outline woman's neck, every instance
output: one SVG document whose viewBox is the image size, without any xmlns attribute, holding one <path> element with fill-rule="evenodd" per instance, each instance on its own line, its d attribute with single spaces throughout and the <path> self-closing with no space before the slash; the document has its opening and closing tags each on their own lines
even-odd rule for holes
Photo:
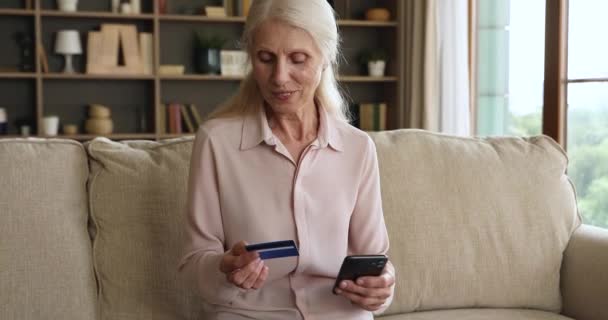
<svg viewBox="0 0 608 320">
<path fill-rule="evenodd" d="M 269 125 L 273 132 L 284 144 L 295 143 L 301 143 L 308 144 L 316 139 L 319 125 L 319 117 L 317 107 L 313 105 L 312 107 L 302 108 L 302 109 L 292 113 L 280 113 L 276 112 L 269 107 L 266 107 L 266 113 Z"/>
</svg>

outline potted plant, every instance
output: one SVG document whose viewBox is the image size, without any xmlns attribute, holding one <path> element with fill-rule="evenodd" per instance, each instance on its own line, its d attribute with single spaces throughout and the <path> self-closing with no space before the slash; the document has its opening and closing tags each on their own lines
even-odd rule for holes
<svg viewBox="0 0 608 320">
<path fill-rule="evenodd" d="M 387 54 L 385 50 L 381 48 L 377 48 L 373 49 L 364 50 L 360 55 L 360 63 L 365 67 L 366 67 L 369 75 L 375 77 L 380 77 L 384 76 L 387 58 Z"/>
<path fill-rule="evenodd" d="M 220 52 L 226 40 L 218 35 L 210 36 L 197 32 L 195 35 L 195 54 L 194 63 L 198 72 L 204 74 L 221 74 L 221 65 Z"/>
</svg>

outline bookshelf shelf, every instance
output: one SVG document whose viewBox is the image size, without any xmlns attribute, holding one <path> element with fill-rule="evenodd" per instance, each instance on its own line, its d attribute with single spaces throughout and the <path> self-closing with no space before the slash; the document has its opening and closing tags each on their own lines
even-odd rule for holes
<svg viewBox="0 0 608 320">
<path fill-rule="evenodd" d="M 35 14 L 35 10 L 27 9 L 18 9 L 0 8 L 0 16 L 34 16 Z"/>
<path fill-rule="evenodd" d="M 187 22 L 197 22 L 220 23 L 245 23 L 246 19 L 245 17 L 232 17 L 216 18 L 199 15 L 174 15 L 167 14 L 158 16 L 160 21 Z M 348 20 L 338 20 L 337 22 L 338 26 L 349 27 L 397 27 L 399 24 L 395 21 L 380 22 L 361 20 L 354 20 L 350 19 Z"/>
<path fill-rule="evenodd" d="M 159 15 L 159 20 L 162 21 L 185 22 L 202 22 L 225 23 L 245 23 L 245 17 L 234 17 L 216 18 L 199 15 L 181 15 L 169 14 Z"/>
<path fill-rule="evenodd" d="M 158 1 L 141 1 L 141 14 L 120 14 L 111 12 L 112 0 L 79 0 L 77 12 L 58 11 L 56 0 L 34 0 L 35 9 L 26 9 L 21 0 L 0 1 L 0 19 L 4 34 L 28 33 L 39 48 L 45 49 L 46 59 L 35 59 L 35 72 L 20 72 L 21 54 L 19 44 L 13 39 L 7 39 L 5 48 L 0 49 L 0 91 L 11 95 L 0 106 L 6 109 L 9 122 L 9 134 L 0 138 L 19 137 L 19 125 L 29 125 L 33 137 L 43 137 L 39 131 L 45 115 L 58 114 L 61 124 L 76 123 L 83 134 L 55 136 L 83 141 L 93 139 L 96 135 L 85 134 L 86 107 L 92 104 L 99 104 L 110 107 L 116 133 L 106 137 L 117 140 L 138 139 L 158 140 L 193 135 L 188 126 L 182 125 L 182 134 L 170 133 L 168 110 L 171 104 L 192 106 L 203 119 L 237 91 L 244 77 L 198 74 L 194 35 L 198 32 L 227 40 L 223 48 L 229 50 L 237 49 L 246 18 L 242 16 L 214 17 L 184 14 L 198 12 L 202 6 L 217 4 L 218 0 L 172 0 L 163 14 Z M 404 49 L 399 39 L 403 34 L 405 3 L 400 0 L 333 0 L 337 16 L 346 18 L 337 21 L 342 43 L 342 57 L 340 61 L 338 82 L 354 105 L 385 103 L 389 129 L 402 127 L 404 75 L 402 65 Z M 139 33 L 150 33 L 153 39 L 146 48 L 152 52 L 146 66 L 152 68 L 153 74 L 84 74 L 90 55 L 88 44 L 91 31 L 99 31 L 103 23 L 133 25 Z M 77 30 L 80 36 L 83 54 L 74 56 L 73 65 L 81 73 L 63 74 L 65 58 L 54 51 L 57 34 L 59 30 Z M 370 48 L 384 48 L 387 52 L 386 77 L 369 77 L 357 62 L 362 52 Z M 391 12 L 393 20 L 384 22 L 360 20 L 367 9 L 378 6 L 385 7 Z M 185 74 L 180 75 L 160 74 L 159 70 L 162 65 L 183 65 Z M 233 9 L 238 9 L 238 0 L 233 0 Z M 119 60 L 119 65 L 127 64 L 124 58 Z"/>
<path fill-rule="evenodd" d="M 89 74 L 77 73 L 73 74 L 59 73 L 46 73 L 41 75 L 43 79 L 51 79 L 86 80 L 154 80 L 156 76 L 152 75 L 129 75 L 113 74 L 103 75 Z"/>
<path fill-rule="evenodd" d="M 0 79 L 21 79 L 36 78 L 36 73 L 24 72 L 0 72 Z"/>
<path fill-rule="evenodd" d="M 232 76 L 210 75 L 202 75 L 191 74 L 187 75 L 161 75 L 160 79 L 164 81 L 240 81 L 245 78 L 242 76 Z M 398 77 L 390 76 L 381 77 L 359 76 L 340 76 L 337 81 L 344 82 L 394 82 L 398 81 Z"/>
<path fill-rule="evenodd" d="M 388 76 L 382 77 L 360 76 L 341 76 L 337 79 L 341 82 L 390 82 L 394 82 L 398 81 L 398 77 Z"/>
<path fill-rule="evenodd" d="M 41 10 L 41 16 L 44 17 L 67 18 L 87 18 L 106 19 L 129 20 L 150 20 L 154 19 L 154 14 L 120 14 L 109 12 L 88 12 L 84 11 L 69 13 L 64 12 L 56 10 Z"/>
<path fill-rule="evenodd" d="M 176 81 L 240 81 L 245 78 L 241 76 L 232 76 L 210 75 L 187 74 L 185 75 L 161 75 L 160 78 L 161 80 Z"/>
<path fill-rule="evenodd" d="M 356 20 L 338 20 L 338 26 L 347 27 L 398 27 L 399 23 L 396 21 L 378 22 L 374 21 Z"/>
</svg>

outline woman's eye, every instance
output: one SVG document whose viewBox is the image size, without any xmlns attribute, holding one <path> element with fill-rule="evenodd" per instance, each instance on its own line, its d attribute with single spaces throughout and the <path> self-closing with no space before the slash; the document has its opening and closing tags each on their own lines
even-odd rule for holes
<svg viewBox="0 0 608 320">
<path fill-rule="evenodd" d="M 264 63 L 268 63 L 272 61 L 273 58 L 271 54 L 265 52 L 261 52 L 258 55 L 258 59 L 262 62 Z"/>
<path fill-rule="evenodd" d="M 296 53 L 292 55 L 292 61 L 295 63 L 304 63 L 306 60 L 307 56 L 305 54 L 301 53 Z"/>
</svg>

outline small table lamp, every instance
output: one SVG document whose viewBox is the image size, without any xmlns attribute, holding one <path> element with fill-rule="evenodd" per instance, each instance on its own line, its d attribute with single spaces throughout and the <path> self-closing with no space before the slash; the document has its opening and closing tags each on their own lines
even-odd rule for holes
<svg viewBox="0 0 608 320">
<path fill-rule="evenodd" d="M 62 30 L 58 31 L 55 45 L 55 51 L 56 53 L 65 55 L 65 64 L 64 73 L 73 73 L 75 72 L 72 65 L 72 55 L 77 54 L 81 54 L 82 50 L 79 33 L 77 30 Z"/>
</svg>

